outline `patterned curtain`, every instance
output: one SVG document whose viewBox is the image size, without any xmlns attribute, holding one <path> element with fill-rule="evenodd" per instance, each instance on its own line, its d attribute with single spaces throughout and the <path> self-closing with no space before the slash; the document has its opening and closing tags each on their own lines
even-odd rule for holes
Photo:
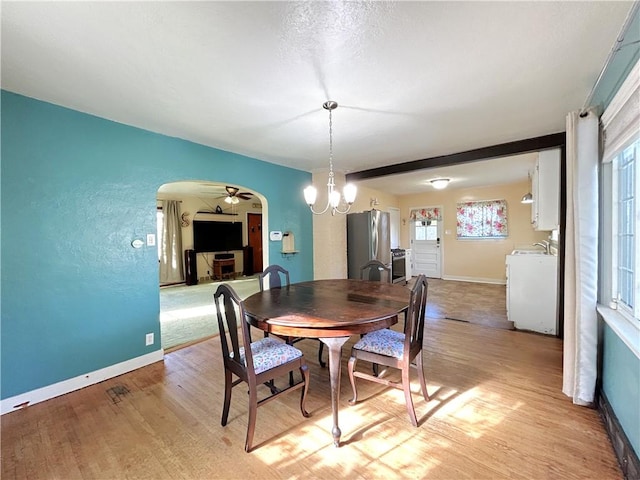
<svg viewBox="0 0 640 480">
<path fill-rule="evenodd" d="M 505 200 L 492 200 L 490 201 L 480 201 L 460 203 L 457 204 L 457 238 L 503 238 L 508 236 L 507 219 L 507 206 Z"/>
<path fill-rule="evenodd" d="M 413 221 L 427 221 L 436 220 L 438 221 L 442 220 L 440 209 L 436 207 L 432 208 L 416 209 L 410 211 L 410 219 Z"/>
</svg>

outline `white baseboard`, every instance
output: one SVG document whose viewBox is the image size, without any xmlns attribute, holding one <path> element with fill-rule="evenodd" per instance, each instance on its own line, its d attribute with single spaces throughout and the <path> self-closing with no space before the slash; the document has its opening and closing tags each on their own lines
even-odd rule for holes
<svg viewBox="0 0 640 480">
<path fill-rule="evenodd" d="M 159 350 L 110 366 L 31 391 L 8 398 L 0 400 L 0 416 L 52 398 L 86 387 L 162 360 L 164 356 L 164 349 Z"/>
<path fill-rule="evenodd" d="M 473 277 L 446 276 L 443 276 L 442 279 L 444 280 L 459 281 L 475 283 L 482 283 L 493 284 L 506 285 L 506 280 L 502 279 L 489 278 Z"/>
</svg>

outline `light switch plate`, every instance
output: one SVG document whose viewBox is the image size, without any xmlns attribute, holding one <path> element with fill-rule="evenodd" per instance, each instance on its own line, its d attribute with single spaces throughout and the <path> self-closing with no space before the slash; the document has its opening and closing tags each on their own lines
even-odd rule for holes
<svg viewBox="0 0 640 480">
<path fill-rule="evenodd" d="M 281 241 L 283 236 L 282 232 L 280 231 L 271 231 L 270 234 L 270 240 L 273 241 Z"/>
<path fill-rule="evenodd" d="M 147 246 L 155 246 L 156 244 L 156 238 L 155 234 L 149 233 L 151 234 L 147 234 Z"/>
</svg>

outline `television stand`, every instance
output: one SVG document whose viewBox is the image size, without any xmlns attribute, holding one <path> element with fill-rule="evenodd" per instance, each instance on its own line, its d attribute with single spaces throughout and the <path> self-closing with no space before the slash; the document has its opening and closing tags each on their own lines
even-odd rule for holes
<svg viewBox="0 0 640 480">
<path fill-rule="evenodd" d="M 214 280 L 219 279 L 221 280 L 225 278 L 231 279 L 235 279 L 235 258 L 229 258 L 225 259 L 213 259 L 213 276 Z"/>
</svg>

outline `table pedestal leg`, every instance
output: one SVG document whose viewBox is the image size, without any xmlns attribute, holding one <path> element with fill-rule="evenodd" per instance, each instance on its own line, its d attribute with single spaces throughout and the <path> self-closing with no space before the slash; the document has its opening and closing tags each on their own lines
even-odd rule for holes
<svg viewBox="0 0 640 480">
<path fill-rule="evenodd" d="M 340 441 L 341 431 L 338 425 L 338 417 L 340 390 L 341 372 L 341 357 L 342 347 L 349 337 L 334 337 L 330 338 L 319 338 L 329 348 L 329 366 L 333 420 L 332 434 L 334 439 L 334 445 L 338 448 Z"/>
</svg>

